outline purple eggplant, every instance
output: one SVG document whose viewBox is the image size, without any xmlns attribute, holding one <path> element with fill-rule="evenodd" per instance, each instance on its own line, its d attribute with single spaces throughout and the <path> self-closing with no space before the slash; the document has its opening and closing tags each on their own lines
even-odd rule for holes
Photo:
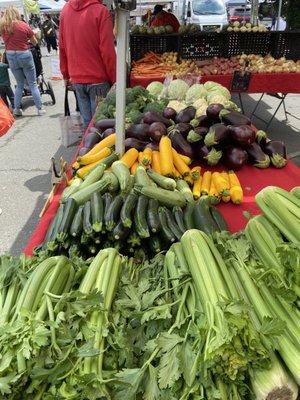
<svg viewBox="0 0 300 400">
<path fill-rule="evenodd" d="M 189 132 L 187 136 L 187 140 L 189 143 L 193 143 L 201 141 L 203 141 L 204 138 L 208 131 L 208 129 L 204 127 L 197 127 Z"/>
<path fill-rule="evenodd" d="M 229 134 L 228 128 L 223 124 L 219 123 L 212 125 L 209 130 L 205 137 L 204 142 L 206 146 L 211 147 L 216 145 L 220 145 L 225 142 L 227 141 Z"/>
<path fill-rule="evenodd" d="M 207 115 L 203 115 L 198 118 L 199 124 L 199 125 L 197 126 L 202 127 L 210 128 L 211 124 L 212 126 L 214 122 L 209 118 L 208 117 Z"/>
<path fill-rule="evenodd" d="M 188 123 L 180 123 L 176 124 L 174 128 L 175 128 L 185 137 L 187 136 L 190 131 L 191 130 L 193 129 L 192 125 L 191 125 Z"/>
<path fill-rule="evenodd" d="M 109 136 L 114 133 L 115 133 L 115 129 L 113 128 L 109 128 L 105 130 L 102 134 L 102 138 L 105 138 Z"/>
<path fill-rule="evenodd" d="M 239 147 L 232 147 L 234 146 L 227 148 L 225 155 L 225 162 L 227 166 L 229 169 L 238 170 L 242 168 L 247 162 L 248 161 L 248 157 L 247 152 L 243 149 Z"/>
<path fill-rule="evenodd" d="M 262 146 L 266 143 L 267 139 L 267 133 L 265 131 L 261 130 L 257 130 L 256 133 L 256 142 L 260 144 Z"/>
<path fill-rule="evenodd" d="M 251 125 L 251 121 L 248 117 L 237 111 L 232 111 L 225 109 L 224 109 L 220 111 L 219 116 L 220 120 L 227 125 L 239 126 L 246 125 Z"/>
<path fill-rule="evenodd" d="M 219 113 L 220 115 L 221 110 L 225 109 L 223 105 L 218 103 L 214 103 L 209 105 L 206 110 L 206 114 L 209 119 L 215 123 L 220 122 Z"/>
<path fill-rule="evenodd" d="M 223 154 L 222 155 L 222 151 L 217 151 L 216 149 L 212 148 L 209 149 L 203 142 L 202 145 L 197 146 L 195 150 L 195 157 L 203 162 L 208 165 L 213 166 L 217 165 L 221 159 Z"/>
<path fill-rule="evenodd" d="M 100 134 L 99 130 L 95 127 L 90 127 L 89 130 L 90 133 L 98 132 Z"/>
<path fill-rule="evenodd" d="M 87 134 L 84 138 L 83 143 L 85 147 L 91 148 L 97 143 L 101 140 L 101 137 L 99 132 L 97 131 L 95 132 L 91 132 Z"/>
<path fill-rule="evenodd" d="M 180 132 L 175 129 L 174 129 L 170 131 L 169 136 L 171 140 L 172 144 L 172 145 L 176 151 L 177 151 L 181 154 L 191 158 L 193 157 L 193 151 L 192 147 L 183 136 Z"/>
<path fill-rule="evenodd" d="M 103 120 L 96 121 L 95 124 L 95 128 L 101 131 L 102 132 L 109 128 L 114 128 L 115 126 L 115 119 L 101 119 Z"/>
<path fill-rule="evenodd" d="M 279 168 L 283 168 L 287 163 L 287 153 L 285 144 L 281 141 L 271 140 L 267 140 L 263 147 L 264 152 L 270 157 L 271 162 L 274 167 Z"/>
<path fill-rule="evenodd" d="M 160 122 L 155 122 L 151 124 L 149 128 L 149 136 L 153 141 L 158 142 L 160 141 L 161 137 L 167 134 L 167 130 L 166 125 Z"/>
<path fill-rule="evenodd" d="M 258 143 L 254 142 L 246 149 L 248 156 L 249 161 L 255 166 L 255 167 L 265 169 L 263 168 L 268 168 L 270 164 L 270 159 L 268 155 L 264 153 L 262 149 Z"/>
<path fill-rule="evenodd" d="M 81 147 L 78 152 L 78 156 L 82 156 L 89 152 L 91 148 L 87 147 Z"/>
<path fill-rule="evenodd" d="M 126 138 L 135 138 L 142 141 L 148 141 L 149 139 L 149 125 L 147 124 L 142 123 L 138 124 L 133 124 L 128 127 L 125 134 L 126 136 Z"/>
<path fill-rule="evenodd" d="M 247 147 L 251 145 L 255 140 L 256 134 L 254 130 L 248 125 L 242 125 L 240 126 L 228 126 L 229 132 L 229 134 L 233 142 L 239 146 L 243 147 Z"/>
<path fill-rule="evenodd" d="M 196 110 L 193 106 L 189 106 L 187 107 L 178 113 L 175 119 L 175 122 L 178 123 L 188 123 L 194 119 L 196 114 Z"/>
<path fill-rule="evenodd" d="M 159 144 L 156 142 L 151 142 L 147 144 L 145 148 L 149 148 L 153 151 L 159 151 Z"/>
<path fill-rule="evenodd" d="M 129 138 L 125 139 L 125 149 L 126 151 L 131 148 L 134 148 L 138 150 L 139 151 L 143 151 L 146 146 L 147 146 L 149 142 L 142 141 L 135 138 Z"/>
<path fill-rule="evenodd" d="M 175 120 L 177 113 L 174 109 L 170 107 L 166 107 L 163 112 L 163 117 L 167 119 Z"/>
<path fill-rule="evenodd" d="M 149 112 L 144 113 L 143 118 L 143 122 L 150 125 L 155 122 L 160 122 L 167 126 L 171 126 L 173 124 L 171 120 L 159 115 L 160 114 L 151 111 L 147 111 Z"/>
</svg>

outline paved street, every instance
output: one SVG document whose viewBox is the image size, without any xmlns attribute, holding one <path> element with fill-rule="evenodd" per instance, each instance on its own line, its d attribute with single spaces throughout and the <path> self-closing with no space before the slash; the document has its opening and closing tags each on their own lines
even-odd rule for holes
<svg viewBox="0 0 300 400">
<path fill-rule="evenodd" d="M 64 89 L 62 81 L 52 81 L 57 101 L 55 106 L 46 103 L 50 101 L 50 96 L 42 96 L 47 112 L 46 116 L 37 117 L 35 108 L 30 100 L 26 100 L 26 109 L 23 117 L 17 120 L 9 133 L 0 139 L 0 253 L 7 252 L 14 254 L 19 254 L 27 243 L 39 219 L 39 214 L 51 189 L 50 160 L 53 155 L 58 161 L 61 155 L 70 162 L 75 150 L 74 146 L 67 149 L 61 145 L 61 136 L 60 121 L 59 117 L 63 115 L 64 95 Z M 272 124 L 269 130 L 271 138 L 282 139 L 286 141 L 289 153 L 293 155 L 300 151 L 300 96 L 291 95 L 286 98 L 287 107 L 289 114 L 287 122 L 283 122 L 284 115 L 282 110 L 278 113 L 277 118 Z M 278 100 L 272 97 L 266 96 L 257 113 L 264 118 L 270 118 L 272 111 L 278 104 Z M 245 108 L 247 115 L 251 112 L 259 95 L 253 96 L 244 96 Z M 43 63 L 46 79 L 50 78 L 50 58 L 43 57 Z M 254 119 L 257 126 L 263 129 L 265 124 Z M 71 110 L 76 110 L 72 95 Z M 300 166 L 300 155 L 295 160 Z"/>
</svg>

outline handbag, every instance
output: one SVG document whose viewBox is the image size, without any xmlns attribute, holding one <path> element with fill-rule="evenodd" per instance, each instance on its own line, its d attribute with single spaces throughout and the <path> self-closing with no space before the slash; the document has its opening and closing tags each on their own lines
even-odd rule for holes
<svg viewBox="0 0 300 400">
<path fill-rule="evenodd" d="M 65 90 L 64 107 L 64 116 L 60 117 L 61 132 L 62 144 L 66 147 L 68 147 L 78 143 L 81 139 L 83 132 L 83 124 L 79 113 L 75 114 L 70 112 L 70 107 L 68 97 L 68 92 L 74 92 L 76 100 L 76 111 L 78 111 L 78 104 L 76 94 L 74 90 L 67 86 L 66 86 Z"/>
</svg>

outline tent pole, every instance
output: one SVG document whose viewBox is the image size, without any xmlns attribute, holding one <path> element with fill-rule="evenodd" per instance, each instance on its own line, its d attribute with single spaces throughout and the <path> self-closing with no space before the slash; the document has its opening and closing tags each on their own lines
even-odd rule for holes
<svg viewBox="0 0 300 400">
<path fill-rule="evenodd" d="M 118 6 L 116 9 L 116 16 L 117 22 L 116 26 L 117 30 L 117 69 L 116 92 L 116 152 L 123 156 L 125 148 L 125 106 L 126 102 L 125 93 L 127 76 L 126 59 L 127 48 L 128 38 L 128 19 L 129 11 L 121 9 Z"/>
<path fill-rule="evenodd" d="M 282 10 L 282 0 L 279 0 L 278 14 L 276 24 L 276 30 L 279 30 L 279 26 Z"/>
</svg>

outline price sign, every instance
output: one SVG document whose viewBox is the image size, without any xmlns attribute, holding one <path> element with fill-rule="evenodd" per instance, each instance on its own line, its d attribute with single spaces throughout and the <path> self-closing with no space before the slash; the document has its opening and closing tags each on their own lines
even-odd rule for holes
<svg viewBox="0 0 300 400">
<path fill-rule="evenodd" d="M 251 73 L 250 72 L 242 71 L 235 71 L 233 75 L 233 77 L 231 85 L 231 91 L 236 92 L 247 92 L 249 87 L 251 77 Z"/>
</svg>

